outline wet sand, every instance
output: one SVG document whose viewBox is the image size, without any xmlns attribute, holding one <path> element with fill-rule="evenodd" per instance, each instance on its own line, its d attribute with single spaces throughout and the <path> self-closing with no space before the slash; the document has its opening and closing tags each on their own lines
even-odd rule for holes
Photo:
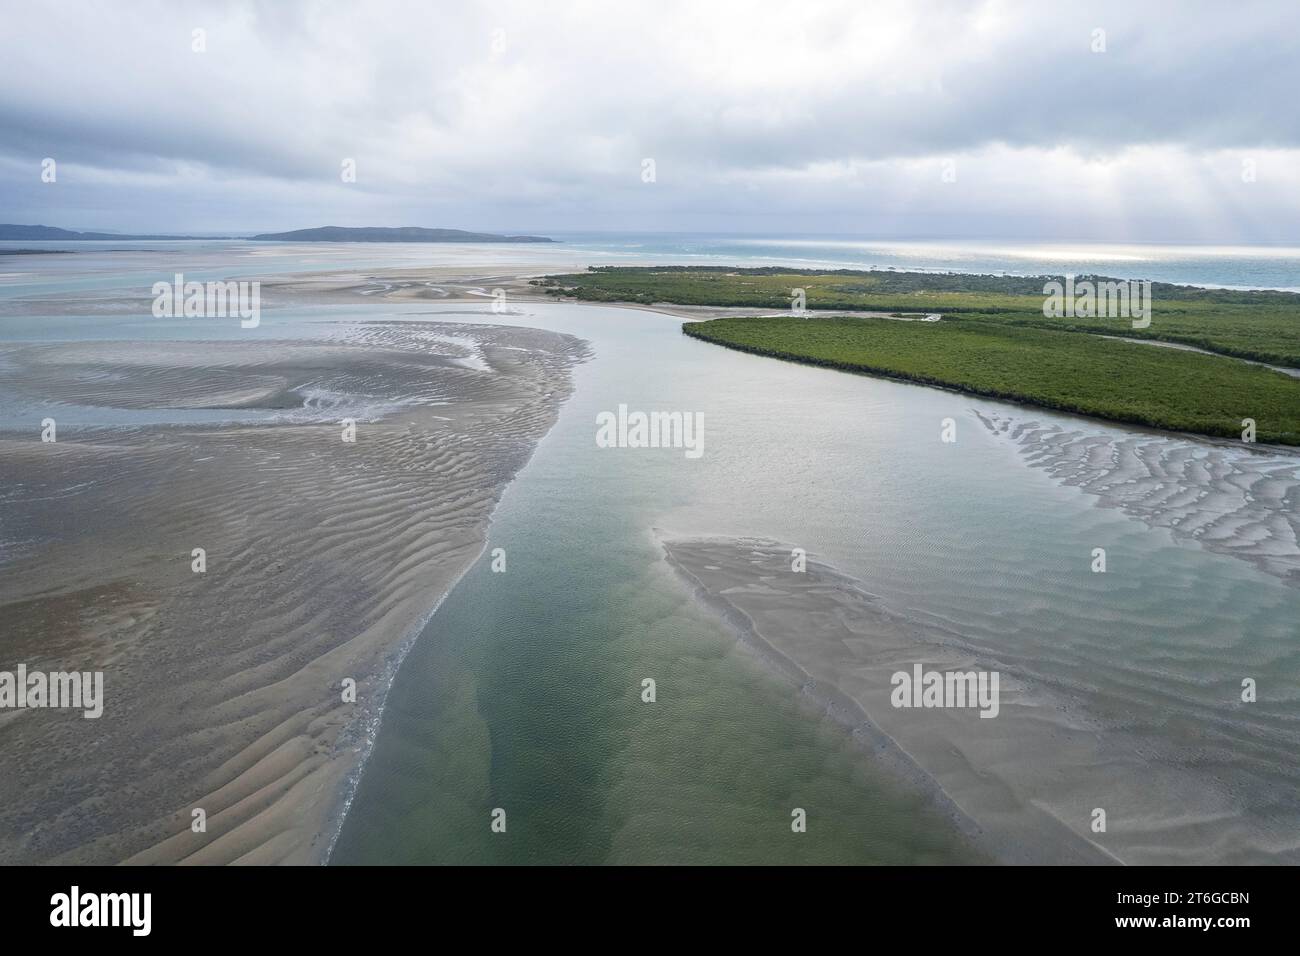
<svg viewBox="0 0 1300 956">
<path fill-rule="evenodd" d="M 1092 427 L 1078 429 L 975 412 L 989 432 L 1008 442 L 1030 467 L 1041 469 L 1060 483 L 1095 497 L 1099 506 L 1117 510 L 1153 528 L 1165 528 L 1178 540 L 1192 542 L 1213 553 L 1228 555 L 1247 562 L 1293 586 L 1300 587 L 1300 455 L 1288 448 L 1165 435 L 1155 432 L 1100 431 Z"/>
<path fill-rule="evenodd" d="M 572 336 L 500 326 L 376 321 L 329 340 L 10 344 L 3 347 L 5 385 L 21 394 L 145 415 L 157 421 L 108 427 L 60 426 L 56 443 L 43 443 L 38 430 L 0 432 L 4 514 L 0 532 L 0 670 L 103 670 L 106 703 L 98 721 L 60 710 L 0 710 L 0 863 L 319 863 L 325 859 L 399 659 L 435 606 L 483 550 L 493 506 L 556 416 L 587 347 Z M 253 415 L 255 419 L 197 424 L 166 423 L 175 410 Z M 356 442 L 343 442 L 341 419 L 356 418 Z M 194 548 L 206 549 L 206 572 L 191 570 Z M 206 833 L 190 828 L 197 807 L 206 812 Z M 356 704 L 342 699 L 346 678 L 356 681 Z"/>
<path fill-rule="evenodd" d="M 1117 862 L 1109 852 L 1004 779 L 997 768 L 1026 744 L 1009 721 L 982 718 L 972 709 L 893 710 L 889 704 L 891 674 L 923 661 L 927 669 L 970 670 L 987 666 L 933 632 L 888 611 L 856 581 L 811 558 L 803 572 L 793 572 L 791 548 L 766 539 L 660 537 L 668 561 L 704 604 L 713 609 L 764 662 L 799 686 L 801 693 L 850 730 L 857 741 L 903 780 L 917 788 L 980 848 L 1005 863 L 1100 864 Z M 1002 675 L 1002 708 L 1026 696 L 1011 674 Z M 911 721 L 920 732 L 909 734 L 906 745 L 893 731 L 899 720 Z"/>
<path fill-rule="evenodd" d="M 492 507 L 569 394 L 569 370 L 586 352 L 572 337 L 531 330 L 405 321 L 356 323 L 345 335 L 310 341 L 13 344 L 0 347 L 0 377 L 18 394 L 138 414 L 158 422 L 108 428 L 60 429 L 58 444 L 42 444 L 37 431 L 0 433 L 4 508 L 0 531 L 0 668 L 104 669 L 107 702 L 98 722 L 55 711 L 0 711 L 0 745 L 13 772 L 0 779 L 0 862 L 321 862 L 327 853 L 398 660 L 432 609 L 481 551 Z M 1007 662 L 986 661 L 961 636 L 924 627 L 881 607 L 856 581 L 812 560 L 805 575 L 789 574 L 789 549 L 768 540 L 666 542 L 670 562 L 760 655 L 998 858 L 1011 862 L 1259 862 L 1273 852 L 1245 828 L 1230 858 L 1200 832 L 1237 812 L 1217 785 L 1187 794 L 1185 779 L 1128 754 L 1100 753 L 1080 713 L 1018 680 Z M 1157 433 L 1110 440 L 987 418 L 985 424 L 1036 467 L 1149 524 L 1158 524 L 1297 583 L 1294 462 L 1240 450 L 1174 456 Z M 498 287 L 511 299 L 542 298 L 524 270 L 509 275 L 421 268 L 267 279 L 267 310 L 279 302 L 349 304 L 380 300 L 486 303 Z M 971 712 L 890 710 L 889 674 L 918 661 L 937 668 L 1002 667 L 1003 718 L 983 721 Z M 1089 808 L 1120 797 L 1143 809 L 1101 841 L 1086 835 Z M 65 295 L 13 304 L 28 315 L 77 309 Z M 99 299 L 85 306 L 97 313 L 139 314 L 147 301 Z M 179 412 L 258 416 L 218 425 L 177 424 Z M 1060 780 L 1059 767 L 1089 768 L 1100 796 Z M 339 441 L 342 417 L 359 419 L 356 445 Z M 357 705 L 342 703 L 339 683 L 347 676 L 358 681 Z M 207 573 L 189 570 L 194 547 L 207 549 Z M 195 807 L 207 811 L 207 833 L 189 830 Z M 1142 792 L 1126 790 L 1136 767 Z M 1178 820 L 1159 808 L 1185 806 Z"/>
<path fill-rule="evenodd" d="M 791 547 L 765 539 L 661 536 L 667 560 L 700 600 L 732 627 L 741 641 L 799 688 L 799 693 L 844 725 L 873 757 L 921 790 L 991 857 L 1006 863 L 1249 864 L 1296 864 L 1288 743 L 1277 727 L 1211 695 L 1178 695 L 1176 684 L 1157 683 L 1150 701 L 1134 703 L 1113 687 L 1099 697 L 1035 662 L 975 645 L 960 634 L 885 607 L 861 583 L 811 558 L 804 573 L 791 571 Z M 990 720 L 973 708 L 910 708 L 893 706 L 891 676 L 917 666 L 936 671 L 997 671 L 1000 676 L 1000 711 Z M 1107 812 L 1106 831 L 1093 830 L 1094 811 Z M 1195 729 L 1184 738 L 1175 731 L 1184 724 Z"/>
</svg>

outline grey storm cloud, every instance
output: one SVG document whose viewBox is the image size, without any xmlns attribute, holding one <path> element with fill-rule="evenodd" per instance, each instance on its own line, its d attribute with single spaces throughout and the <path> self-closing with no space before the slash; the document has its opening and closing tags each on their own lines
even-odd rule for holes
<svg viewBox="0 0 1300 956">
<path fill-rule="evenodd" d="M 1151 225 L 1179 229 L 1195 213 L 1211 236 L 1224 220 L 1272 237 L 1297 211 L 1293 150 L 1300 150 L 1299 4 L 1292 2 L 921 2 L 876 3 L 263 3 L 54 4 L 9 9 L 0 40 L 0 198 L 9 218 L 80 227 L 265 228 L 406 213 L 429 224 L 669 227 L 726 229 L 736 226 L 851 228 L 863 222 L 946 222 L 959 231 L 1009 219 L 1044 225 L 1068 209 L 1089 221 L 1118 223 L 1116 209 Z M 1260 171 L 1254 192 L 1238 195 L 1228 187 L 1248 153 Z M 59 188 L 42 188 L 37 170 L 47 155 L 61 163 Z M 937 189 L 936 163 L 956 163 L 955 189 Z M 346 157 L 357 162 L 358 182 L 344 187 L 337 173 Z M 653 191 L 639 179 L 644 157 L 658 164 Z M 196 29 L 207 49 L 194 51 Z"/>
</svg>

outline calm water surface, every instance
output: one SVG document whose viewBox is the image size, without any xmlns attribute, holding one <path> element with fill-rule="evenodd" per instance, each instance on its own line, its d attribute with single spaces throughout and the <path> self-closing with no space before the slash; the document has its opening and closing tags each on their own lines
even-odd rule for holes
<svg viewBox="0 0 1300 956">
<path fill-rule="evenodd" d="M 1086 833 L 1091 808 L 1104 805 L 1118 820 L 1110 849 L 1128 853 L 1163 831 L 1170 856 L 1215 852 L 1188 814 L 1212 816 L 1248 849 L 1292 847 L 1286 835 L 1300 819 L 1295 621 L 1300 620 L 1300 591 L 1240 560 L 1178 542 L 1029 467 L 975 413 L 1008 415 L 1123 438 L 1127 431 L 904 384 L 808 368 L 722 350 L 684 337 L 672 318 L 624 309 L 540 304 L 510 321 L 571 331 L 593 342 L 597 356 L 577 373 L 577 392 L 499 508 L 488 546 L 507 550 L 507 573 L 493 573 L 485 556 L 435 615 L 398 674 L 378 739 L 335 850 L 334 862 L 785 862 L 806 861 L 923 862 L 968 859 L 951 826 L 891 784 L 849 736 L 815 714 L 798 689 L 776 678 L 691 599 L 667 567 L 651 531 L 765 536 L 800 546 L 857 578 L 890 609 L 937 637 L 917 655 L 966 654 L 1031 690 L 994 720 L 1018 766 L 997 767 L 1074 831 Z M 705 455 L 692 462 L 678 450 L 600 449 L 594 444 L 595 414 L 618 406 L 699 411 L 705 418 Z M 935 744 L 935 726 L 886 710 L 873 716 L 924 764 L 957 749 L 981 771 L 979 736 Z M 1246 670 L 1275 688 L 1248 716 L 1236 704 L 1236 687 Z M 803 806 L 816 825 L 792 840 L 788 814 Z M 1090 573 L 1091 548 L 1107 547 L 1111 573 Z M 644 705 L 637 696 L 644 676 L 657 680 L 659 702 Z M 508 836 L 489 832 L 489 811 L 507 810 Z M 958 443 L 939 442 L 940 422 L 956 419 Z M 975 791 L 952 793 L 964 807 L 979 804 Z"/>
<path fill-rule="evenodd" d="M 806 265 L 784 239 L 744 251 L 731 239 L 601 237 L 550 247 L 265 247 L 247 243 L 129 244 L 139 250 L 0 259 L 0 339 L 15 342 L 335 334 L 350 321 L 397 315 L 544 326 L 591 341 L 595 357 L 576 372 L 576 392 L 499 506 L 487 547 L 507 550 L 507 573 L 493 574 L 484 556 L 434 615 L 396 675 L 379 732 L 336 846 L 332 862 L 951 862 L 981 859 L 921 794 L 894 781 L 847 733 L 753 655 L 691 597 L 664 563 L 653 531 L 765 536 L 800 547 L 858 579 L 883 605 L 931 636 L 918 661 L 958 653 L 1000 671 L 1017 691 L 997 721 L 1000 749 L 884 709 L 871 716 L 936 775 L 957 754 L 977 778 L 1000 779 L 1073 831 L 1085 831 L 1091 808 L 1109 807 L 1113 824 L 1104 846 L 1143 859 L 1294 859 L 1300 827 L 1300 590 L 1246 562 L 1134 519 L 1028 465 L 1007 439 L 989 433 L 976 413 L 1055 425 L 1112 442 L 1139 433 L 925 388 L 787 364 L 720 349 L 682 336 L 677 319 L 634 310 L 557 304 L 524 305 L 511 317 L 463 306 L 313 306 L 273 303 L 252 333 L 231 322 L 162 322 L 120 303 L 179 270 L 194 279 L 423 265 L 501 266 L 707 257 L 757 263 L 770 254 Z M 1292 253 L 1270 249 L 1247 255 L 1161 248 L 1136 261 L 1113 249 L 1095 271 L 1220 284 L 1291 286 Z M 635 409 L 696 411 L 704 416 L 705 454 L 695 461 L 674 450 L 597 449 L 594 417 L 623 403 Z M 887 265 L 942 268 L 951 261 L 1029 272 L 1083 265 L 1061 250 L 940 249 L 896 244 Z M 94 314 L 36 314 L 24 297 L 84 293 Z M 871 265 L 882 250 L 819 243 L 816 263 Z M 67 409 L 60 423 L 139 425 L 102 409 Z M 39 409 L 0 393 L 0 418 L 30 424 Z M 1147 435 L 1172 454 L 1201 454 L 1203 442 Z M 1243 675 L 1258 680 L 1261 698 L 1247 709 L 1236 697 Z M 1089 573 L 1090 551 L 1107 548 L 1110 573 Z M 808 810 L 808 833 L 789 832 L 793 807 Z M 507 810 L 507 835 L 490 833 L 489 812 Z M 939 442 L 940 421 L 957 421 L 957 444 Z M 657 703 L 640 702 L 643 678 L 657 681 Z M 978 793 L 949 789 L 961 806 L 979 806 Z"/>
</svg>

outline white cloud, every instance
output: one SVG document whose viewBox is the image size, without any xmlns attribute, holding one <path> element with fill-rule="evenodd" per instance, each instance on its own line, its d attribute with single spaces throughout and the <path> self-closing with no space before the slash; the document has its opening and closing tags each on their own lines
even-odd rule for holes
<svg viewBox="0 0 1300 956">
<path fill-rule="evenodd" d="M 1036 2 L 695 2 L 538 4 L 516 0 L 498 3 L 60 5 L 9 10 L 0 47 L 0 202 L 10 218 L 76 227 L 258 229 L 350 222 L 508 228 L 650 228 L 850 230 L 976 235 L 1009 234 L 1296 239 L 1300 66 L 1290 47 L 1300 25 L 1300 7 L 1288 0 L 1238 4 L 1104 2 L 1083 6 Z M 39 184 L 39 162 L 48 155 L 61 161 L 58 187 Z M 345 156 L 357 160 L 358 183 L 345 186 L 337 174 Z M 644 157 L 657 160 L 657 183 L 640 181 Z M 1258 157 L 1254 183 L 1239 176 L 1244 156 Z M 206 30 L 207 53 L 191 52 L 192 29 Z M 940 181 L 939 163 L 954 160 L 957 182 Z M 1090 50 L 1096 28 L 1106 30 L 1106 53 Z"/>
</svg>

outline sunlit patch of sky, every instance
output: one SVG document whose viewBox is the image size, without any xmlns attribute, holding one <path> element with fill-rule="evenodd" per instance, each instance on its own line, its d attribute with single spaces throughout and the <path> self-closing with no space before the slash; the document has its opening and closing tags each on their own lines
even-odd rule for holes
<svg viewBox="0 0 1300 956">
<path fill-rule="evenodd" d="M 1248 243 L 1300 241 L 1300 59 L 1293 55 L 1300 3 L 1270 0 L 1232 5 L 1197 0 L 1060 4 L 1027 0 L 839 2 L 630 2 L 543 4 L 504 0 L 490 3 L 170 3 L 10 5 L 0 41 L 0 219 L 89 229 L 250 232 L 320 225 L 418 225 L 518 231 L 597 229 L 849 234 L 880 237 L 996 237 Z M 41 182 L 41 161 L 57 160 L 58 182 Z M 356 160 L 357 182 L 340 179 L 344 159 Z M 655 160 L 654 182 L 643 181 L 645 159 Z M 205 52 L 194 52 L 194 30 L 203 30 Z"/>
</svg>

